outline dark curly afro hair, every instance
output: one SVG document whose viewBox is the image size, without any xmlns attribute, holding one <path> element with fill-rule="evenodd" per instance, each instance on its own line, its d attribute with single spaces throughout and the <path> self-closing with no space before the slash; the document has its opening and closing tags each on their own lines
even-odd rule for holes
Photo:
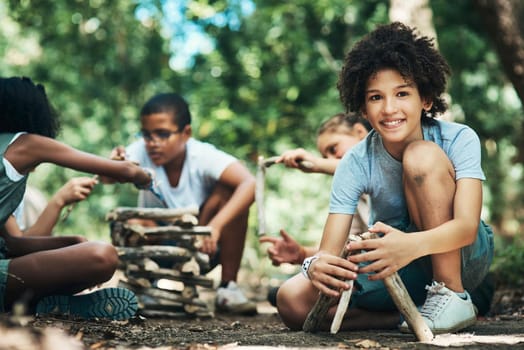
<svg viewBox="0 0 524 350">
<path fill-rule="evenodd" d="M 44 87 L 39 84 L 35 84 L 31 79 L 24 77 L 11 77 L 9 78 L 0 78 L 0 132 L 5 133 L 15 133 L 23 131 L 48 137 L 55 138 L 59 130 L 59 123 L 57 115 L 48 100 Z"/>
<path fill-rule="evenodd" d="M 450 69 L 445 59 L 434 46 L 433 39 L 423 36 L 418 36 L 414 30 L 399 22 L 380 26 L 367 35 L 354 46 L 347 55 L 337 83 L 341 101 L 347 111 L 362 112 L 365 102 L 365 96 L 368 80 L 377 72 L 384 69 L 393 69 L 399 72 L 404 79 L 415 83 L 422 98 L 433 103 L 430 113 L 434 116 L 445 111 L 447 106 L 442 96 L 445 90 L 447 77 L 450 73 Z"/>
</svg>

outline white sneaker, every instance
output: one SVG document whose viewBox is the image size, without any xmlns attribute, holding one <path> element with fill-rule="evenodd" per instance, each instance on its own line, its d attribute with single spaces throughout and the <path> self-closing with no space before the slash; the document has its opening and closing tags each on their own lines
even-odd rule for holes
<svg viewBox="0 0 524 350">
<path fill-rule="evenodd" d="M 465 292 L 467 298 L 463 299 L 454 292 L 445 287 L 444 283 L 433 281 L 432 286 L 426 286 L 428 293 L 424 304 L 420 310 L 420 312 L 424 320 L 434 334 L 452 333 L 468 327 L 476 323 L 476 311 L 471 299 L 469 293 Z M 406 333 L 412 332 L 405 321 L 399 327 L 400 331 Z"/>
<path fill-rule="evenodd" d="M 238 286 L 234 281 L 230 281 L 226 287 L 220 287 L 217 291 L 215 304 L 218 311 L 240 314 L 247 315 L 253 315 L 257 313 L 256 303 L 248 300 Z"/>
</svg>

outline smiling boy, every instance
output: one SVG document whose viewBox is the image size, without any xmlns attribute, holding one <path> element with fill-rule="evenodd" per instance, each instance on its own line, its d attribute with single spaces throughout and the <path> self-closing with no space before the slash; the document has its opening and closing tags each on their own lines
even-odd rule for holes
<svg viewBox="0 0 524 350">
<path fill-rule="evenodd" d="M 336 170 L 333 183 L 329 213 L 324 229 L 319 252 L 305 264 L 305 277 L 297 275 L 281 287 L 277 297 L 277 305 L 282 319 L 291 328 L 300 328 L 320 291 L 334 297 L 339 296 L 339 291 L 350 288 L 343 280 L 354 279 L 358 287 L 341 329 L 388 328 L 400 327 L 401 331 L 410 331 L 401 319 L 381 279 L 398 272 L 415 303 L 420 306 L 421 315 L 434 333 L 454 332 L 475 324 L 476 310 L 467 291 L 475 288 L 487 274 L 493 255 L 493 232 L 480 218 L 482 202 L 482 182 L 485 178 L 481 166 L 479 139 L 472 129 L 464 125 L 437 120 L 435 116 L 445 111 L 447 107 L 442 96 L 450 70 L 445 60 L 435 48 L 431 39 L 416 35 L 415 30 L 397 22 L 379 27 L 356 44 L 346 57 L 339 79 L 338 86 L 342 102 L 347 110 L 360 111 L 373 128 L 369 135 L 343 157 Z M 381 234 L 382 238 L 350 243 L 349 250 L 360 252 L 347 260 L 337 257 L 346 241 L 359 198 L 364 193 L 369 195 L 371 210 L 369 232 Z"/>
</svg>

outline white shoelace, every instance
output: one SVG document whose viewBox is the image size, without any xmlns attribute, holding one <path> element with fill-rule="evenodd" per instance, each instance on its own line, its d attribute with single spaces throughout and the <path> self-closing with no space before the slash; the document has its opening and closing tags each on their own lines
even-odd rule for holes
<svg viewBox="0 0 524 350">
<path fill-rule="evenodd" d="M 428 292 L 426 300 L 423 306 L 420 311 L 422 316 L 432 320 L 439 314 L 443 307 L 443 306 L 447 304 L 447 300 L 451 297 L 450 293 L 442 292 L 440 291 L 445 287 L 444 283 L 440 282 L 435 282 L 430 286 L 425 287 Z"/>
</svg>

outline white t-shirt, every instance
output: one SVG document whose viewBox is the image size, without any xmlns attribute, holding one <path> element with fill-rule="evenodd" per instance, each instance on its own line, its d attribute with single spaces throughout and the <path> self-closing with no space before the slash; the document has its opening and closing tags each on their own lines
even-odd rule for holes
<svg viewBox="0 0 524 350">
<path fill-rule="evenodd" d="M 140 191 L 138 201 L 138 206 L 143 207 L 160 207 L 177 208 L 200 207 L 207 199 L 213 190 L 215 184 L 225 169 L 238 159 L 218 149 L 213 145 L 190 138 L 186 144 L 186 156 L 178 185 L 175 188 L 170 185 L 166 172 L 162 166 L 156 166 L 151 160 L 147 154 L 144 141 L 139 140 L 130 145 L 126 149 L 128 159 L 134 161 L 138 162 L 141 166 L 153 169 L 155 172 L 158 189 L 166 204 L 164 204 L 150 192 L 146 191 Z"/>
</svg>

